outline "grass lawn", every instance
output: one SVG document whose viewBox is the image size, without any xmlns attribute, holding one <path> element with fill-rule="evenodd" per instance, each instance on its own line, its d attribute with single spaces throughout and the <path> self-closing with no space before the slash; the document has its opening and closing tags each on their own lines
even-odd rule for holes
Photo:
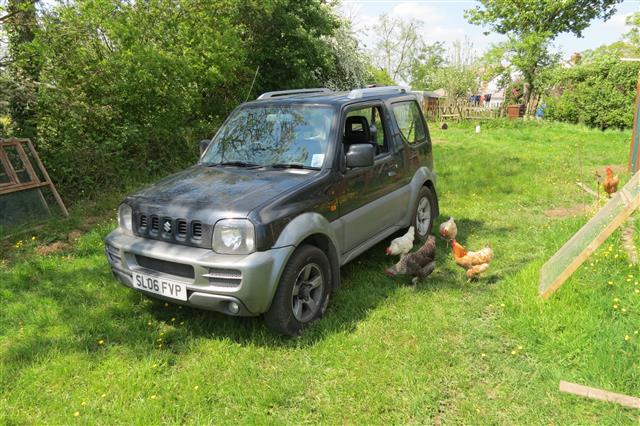
<svg viewBox="0 0 640 426">
<path fill-rule="evenodd" d="M 640 268 L 630 266 L 620 248 L 618 231 L 547 303 L 537 297 L 539 267 L 594 213 L 577 205 L 592 202 L 574 183 L 580 179 L 592 185 L 594 167 L 626 164 L 630 132 L 601 132 L 571 125 L 532 123 L 488 123 L 477 136 L 472 125 L 456 125 L 445 131 L 432 129 L 442 217 L 456 217 L 461 243 L 474 250 L 490 242 L 496 255 L 489 272 L 479 282 L 468 284 L 463 271 L 455 265 L 443 241 L 439 240 L 438 266 L 433 275 L 414 289 L 408 279 L 388 278 L 381 271 L 390 264 L 382 243 L 342 269 L 343 287 L 333 300 L 328 315 L 299 339 L 288 340 L 273 336 L 257 318 L 238 319 L 150 300 L 119 285 L 112 277 L 103 254 L 102 239 L 116 222 L 106 218 L 53 254 L 37 254 L 35 248 L 79 226 L 79 216 L 55 223 L 30 234 L 4 241 L 0 263 L 0 424 L 233 423 L 423 424 L 428 423 L 573 424 L 638 422 L 638 412 L 557 392 L 561 379 L 640 397 Z"/>
</svg>

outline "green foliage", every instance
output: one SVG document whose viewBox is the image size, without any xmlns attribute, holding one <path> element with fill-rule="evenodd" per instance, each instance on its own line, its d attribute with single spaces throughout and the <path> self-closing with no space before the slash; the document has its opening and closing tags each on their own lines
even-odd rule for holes
<svg viewBox="0 0 640 426">
<path fill-rule="evenodd" d="M 338 18 L 334 10 L 323 0 L 247 0 L 240 2 L 233 0 L 151 0 L 143 2 L 125 2 L 118 0 L 79 0 L 56 3 L 44 10 L 34 40 L 19 45 L 24 51 L 35 52 L 40 59 L 36 78 L 26 79 L 32 86 L 7 84 L 12 98 L 26 93 L 37 94 L 37 145 L 51 174 L 67 199 L 76 199 L 108 187 L 120 187 L 128 180 L 136 181 L 150 175 L 163 174 L 196 162 L 199 139 L 211 136 L 232 108 L 264 91 L 290 88 L 326 86 L 343 89 L 362 86 L 368 77 L 367 61 L 359 51 L 347 22 Z M 23 137 L 20 127 L 15 133 Z"/>
<path fill-rule="evenodd" d="M 548 34 L 553 38 L 558 34 L 568 32 L 580 37 L 583 30 L 587 28 L 592 20 L 596 18 L 609 19 L 616 11 L 615 6 L 623 0 L 567 0 L 563 1 L 551 0 L 479 0 L 480 5 L 465 11 L 465 16 L 471 23 L 488 26 L 491 30 L 503 34 L 515 33 L 520 34 Z"/>
<path fill-rule="evenodd" d="M 581 64 L 572 68 L 556 68 L 551 79 L 552 88 L 549 95 L 545 98 L 548 107 L 546 113 L 549 118 L 574 123 L 583 123 L 593 127 L 604 129 L 609 128 L 625 128 L 632 127 L 636 92 L 636 86 L 640 64 L 632 62 L 621 62 L 616 56 L 603 56 L 598 59 Z"/>
<path fill-rule="evenodd" d="M 392 86 L 397 84 L 388 74 L 385 69 L 380 68 L 370 65 L 368 71 L 370 76 L 366 84 L 372 84 L 384 86 Z"/>
<path fill-rule="evenodd" d="M 410 73 L 411 79 L 411 87 L 416 90 L 435 90 L 439 88 L 435 76 L 437 71 L 445 65 L 445 50 L 443 42 L 437 42 L 430 45 L 423 45 L 418 51 L 416 56 L 411 65 L 411 69 Z"/>
</svg>

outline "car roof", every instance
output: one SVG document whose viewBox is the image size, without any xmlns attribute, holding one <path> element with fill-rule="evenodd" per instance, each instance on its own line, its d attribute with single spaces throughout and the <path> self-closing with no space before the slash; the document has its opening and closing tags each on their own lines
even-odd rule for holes
<svg viewBox="0 0 640 426">
<path fill-rule="evenodd" d="M 384 100 L 397 97 L 403 97 L 409 95 L 415 96 L 408 88 L 399 86 L 382 86 L 368 88 L 356 89 L 349 91 L 332 91 L 324 88 L 316 89 L 305 89 L 268 92 L 261 95 L 258 99 L 246 103 L 246 105 L 256 105 L 268 103 L 280 103 L 284 104 L 297 103 L 307 103 L 333 105 L 340 105 L 357 101 L 361 101 L 369 99 L 379 99 Z"/>
</svg>

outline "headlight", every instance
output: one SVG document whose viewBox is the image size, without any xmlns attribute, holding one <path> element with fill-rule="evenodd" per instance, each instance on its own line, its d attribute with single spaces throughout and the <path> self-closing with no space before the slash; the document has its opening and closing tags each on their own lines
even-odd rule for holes
<svg viewBox="0 0 640 426">
<path fill-rule="evenodd" d="M 243 219 L 227 219 L 219 221 L 215 224 L 212 241 L 212 247 L 215 252 L 222 254 L 248 254 L 255 251 L 255 232 L 253 224 L 249 220 Z"/>
<path fill-rule="evenodd" d="M 124 203 L 119 206 L 118 213 L 118 223 L 121 229 L 131 232 L 132 230 L 132 210 L 130 206 Z"/>
</svg>

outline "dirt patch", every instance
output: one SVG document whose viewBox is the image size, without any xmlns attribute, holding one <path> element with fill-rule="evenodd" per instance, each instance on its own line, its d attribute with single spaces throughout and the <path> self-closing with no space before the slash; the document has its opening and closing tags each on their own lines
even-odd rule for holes
<svg viewBox="0 0 640 426">
<path fill-rule="evenodd" d="M 45 256 L 52 254 L 60 252 L 68 248 L 68 244 L 60 241 L 57 241 L 47 245 L 41 245 L 37 246 L 35 251 L 38 255 Z"/>
<path fill-rule="evenodd" d="M 78 239 L 82 236 L 82 232 L 78 230 L 73 230 L 68 234 L 67 239 L 70 241 L 74 241 Z"/>
<path fill-rule="evenodd" d="M 591 211 L 592 206 L 587 204 L 577 204 L 577 205 L 566 207 L 562 207 L 551 209 L 545 211 L 545 216 L 552 218 L 563 218 L 576 216 L 585 214 Z"/>
</svg>

